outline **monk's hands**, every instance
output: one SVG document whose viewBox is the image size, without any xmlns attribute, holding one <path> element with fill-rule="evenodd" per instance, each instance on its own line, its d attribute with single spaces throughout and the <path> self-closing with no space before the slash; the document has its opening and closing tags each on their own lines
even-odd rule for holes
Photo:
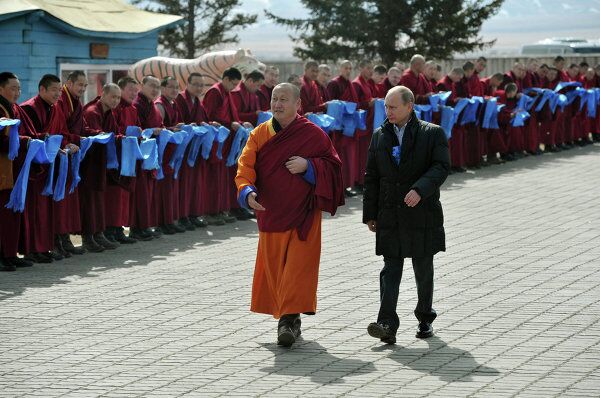
<svg viewBox="0 0 600 398">
<path fill-rule="evenodd" d="M 244 128 L 249 129 L 253 129 L 253 128 L 252 124 L 248 122 L 244 122 L 243 125 Z"/>
<path fill-rule="evenodd" d="M 404 199 L 404 201 L 408 207 L 413 207 L 417 205 L 420 201 L 421 200 L 421 196 L 414 190 L 410 190 L 407 194 Z"/>
<path fill-rule="evenodd" d="M 249 207 L 250 207 L 255 210 L 259 211 L 263 211 L 266 209 L 256 200 L 257 194 L 256 192 L 252 192 L 248 195 L 247 199 Z"/>
<path fill-rule="evenodd" d="M 377 224 L 378 223 L 374 220 L 371 220 L 367 222 L 367 225 L 370 231 L 372 232 L 376 232 Z"/>
<path fill-rule="evenodd" d="M 79 151 L 79 147 L 77 145 L 73 144 L 70 143 L 65 146 L 65 150 L 67 150 L 70 154 L 74 154 L 78 152 Z"/>
<path fill-rule="evenodd" d="M 231 126 L 231 130 L 235 132 L 241 127 L 241 124 L 237 122 L 232 122 Z"/>
<path fill-rule="evenodd" d="M 289 158 L 288 162 L 285 163 L 286 168 L 293 174 L 298 174 L 303 173 L 307 170 L 308 166 L 308 161 L 304 158 L 297 156 L 293 156 Z"/>
</svg>

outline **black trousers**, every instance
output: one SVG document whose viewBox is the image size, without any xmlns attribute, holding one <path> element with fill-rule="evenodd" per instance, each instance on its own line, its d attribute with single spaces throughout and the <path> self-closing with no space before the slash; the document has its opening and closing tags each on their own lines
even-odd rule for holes
<svg viewBox="0 0 600 398">
<path fill-rule="evenodd" d="M 395 333 L 399 326 L 399 319 L 396 311 L 399 292 L 399 287 L 402 276 L 404 262 L 404 258 L 384 257 L 384 267 L 380 274 L 380 291 L 381 305 L 377 322 L 387 324 Z M 433 291 L 434 284 L 433 281 L 433 255 L 422 257 L 412 259 L 413 267 L 417 287 L 418 301 L 414 313 L 419 322 L 433 322 L 437 315 L 435 311 L 432 307 Z"/>
</svg>

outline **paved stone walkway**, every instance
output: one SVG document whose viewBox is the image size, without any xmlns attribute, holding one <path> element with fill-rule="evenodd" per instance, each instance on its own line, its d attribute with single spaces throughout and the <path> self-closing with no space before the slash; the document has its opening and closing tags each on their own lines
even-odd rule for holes
<svg viewBox="0 0 600 398">
<path fill-rule="evenodd" d="M 257 235 L 256 224 L 251 221 L 163 238 L 101 254 L 93 254 L 0 275 L 0 396 L 143 397 L 198 396 L 401 396 L 474 397 L 539 396 L 600 397 L 600 145 L 560 153 L 527 159 L 450 177 L 441 193 L 446 217 L 448 251 L 436 256 L 436 336 L 423 342 L 414 337 L 416 322 L 412 313 L 417 298 L 414 279 L 409 265 L 400 289 L 399 312 L 401 319 L 397 346 L 383 346 L 366 334 L 366 325 L 375 319 L 378 307 L 378 274 L 383 262 L 374 255 L 374 237 L 361 222 L 361 200 L 351 199 L 338 216 L 324 220 L 324 240 L 320 279 L 318 315 L 304 318 L 304 340 L 290 350 L 275 346 L 275 320 L 248 312 Z"/>
</svg>

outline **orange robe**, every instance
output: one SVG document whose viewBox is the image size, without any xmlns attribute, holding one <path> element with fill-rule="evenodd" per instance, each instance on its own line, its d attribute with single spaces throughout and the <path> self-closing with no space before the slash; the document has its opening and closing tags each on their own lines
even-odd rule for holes
<svg viewBox="0 0 600 398">
<path fill-rule="evenodd" d="M 316 207 L 311 211 L 312 223 L 304 241 L 299 236 L 297 227 L 281 232 L 270 232 L 260 231 L 259 221 L 259 239 L 252 290 L 251 311 L 259 313 L 270 314 L 279 319 L 282 315 L 301 313 L 312 314 L 316 312 L 316 297 L 321 245 L 321 208 Z M 271 119 L 253 130 L 239 160 L 236 181 L 238 193 L 248 186 L 254 187 L 257 179 L 257 173 L 255 167 L 258 153 L 264 145 L 276 135 Z M 339 157 L 335 156 L 338 163 L 339 182 L 330 184 L 339 185 L 339 196 L 343 197 Z"/>
</svg>

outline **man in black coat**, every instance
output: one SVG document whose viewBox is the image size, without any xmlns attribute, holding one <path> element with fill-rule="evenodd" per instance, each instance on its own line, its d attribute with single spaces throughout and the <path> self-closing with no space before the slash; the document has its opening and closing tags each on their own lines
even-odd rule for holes
<svg viewBox="0 0 600 398">
<path fill-rule="evenodd" d="M 443 128 L 417 119 L 413 111 L 414 94 L 405 86 L 398 86 L 391 89 L 386 96 L 385 103 L 387 120 L 374 132 L 369 149 L 365 179 L 363 207 L 363 221 L 376 236 L 376 255 L 384 255 L 384 267 L 380 274 L 381 305 L 377 322 L 369 324 L 368 333 L 386 343 L 395 344 L 399 321 L 396 309 L 404 258 L 412 258 L 418 294 L 418 302 L 414 312 L 419 322 L 416 338 L 426 338 L 433 335 L 432 323 L 437 314 L 432 307 L 433 285 L 433 255 L 440 251 L 445 251 L 445 236 L 439 188 L 448 176 L 450 164 L 447 140 Z"/>
</svg>

